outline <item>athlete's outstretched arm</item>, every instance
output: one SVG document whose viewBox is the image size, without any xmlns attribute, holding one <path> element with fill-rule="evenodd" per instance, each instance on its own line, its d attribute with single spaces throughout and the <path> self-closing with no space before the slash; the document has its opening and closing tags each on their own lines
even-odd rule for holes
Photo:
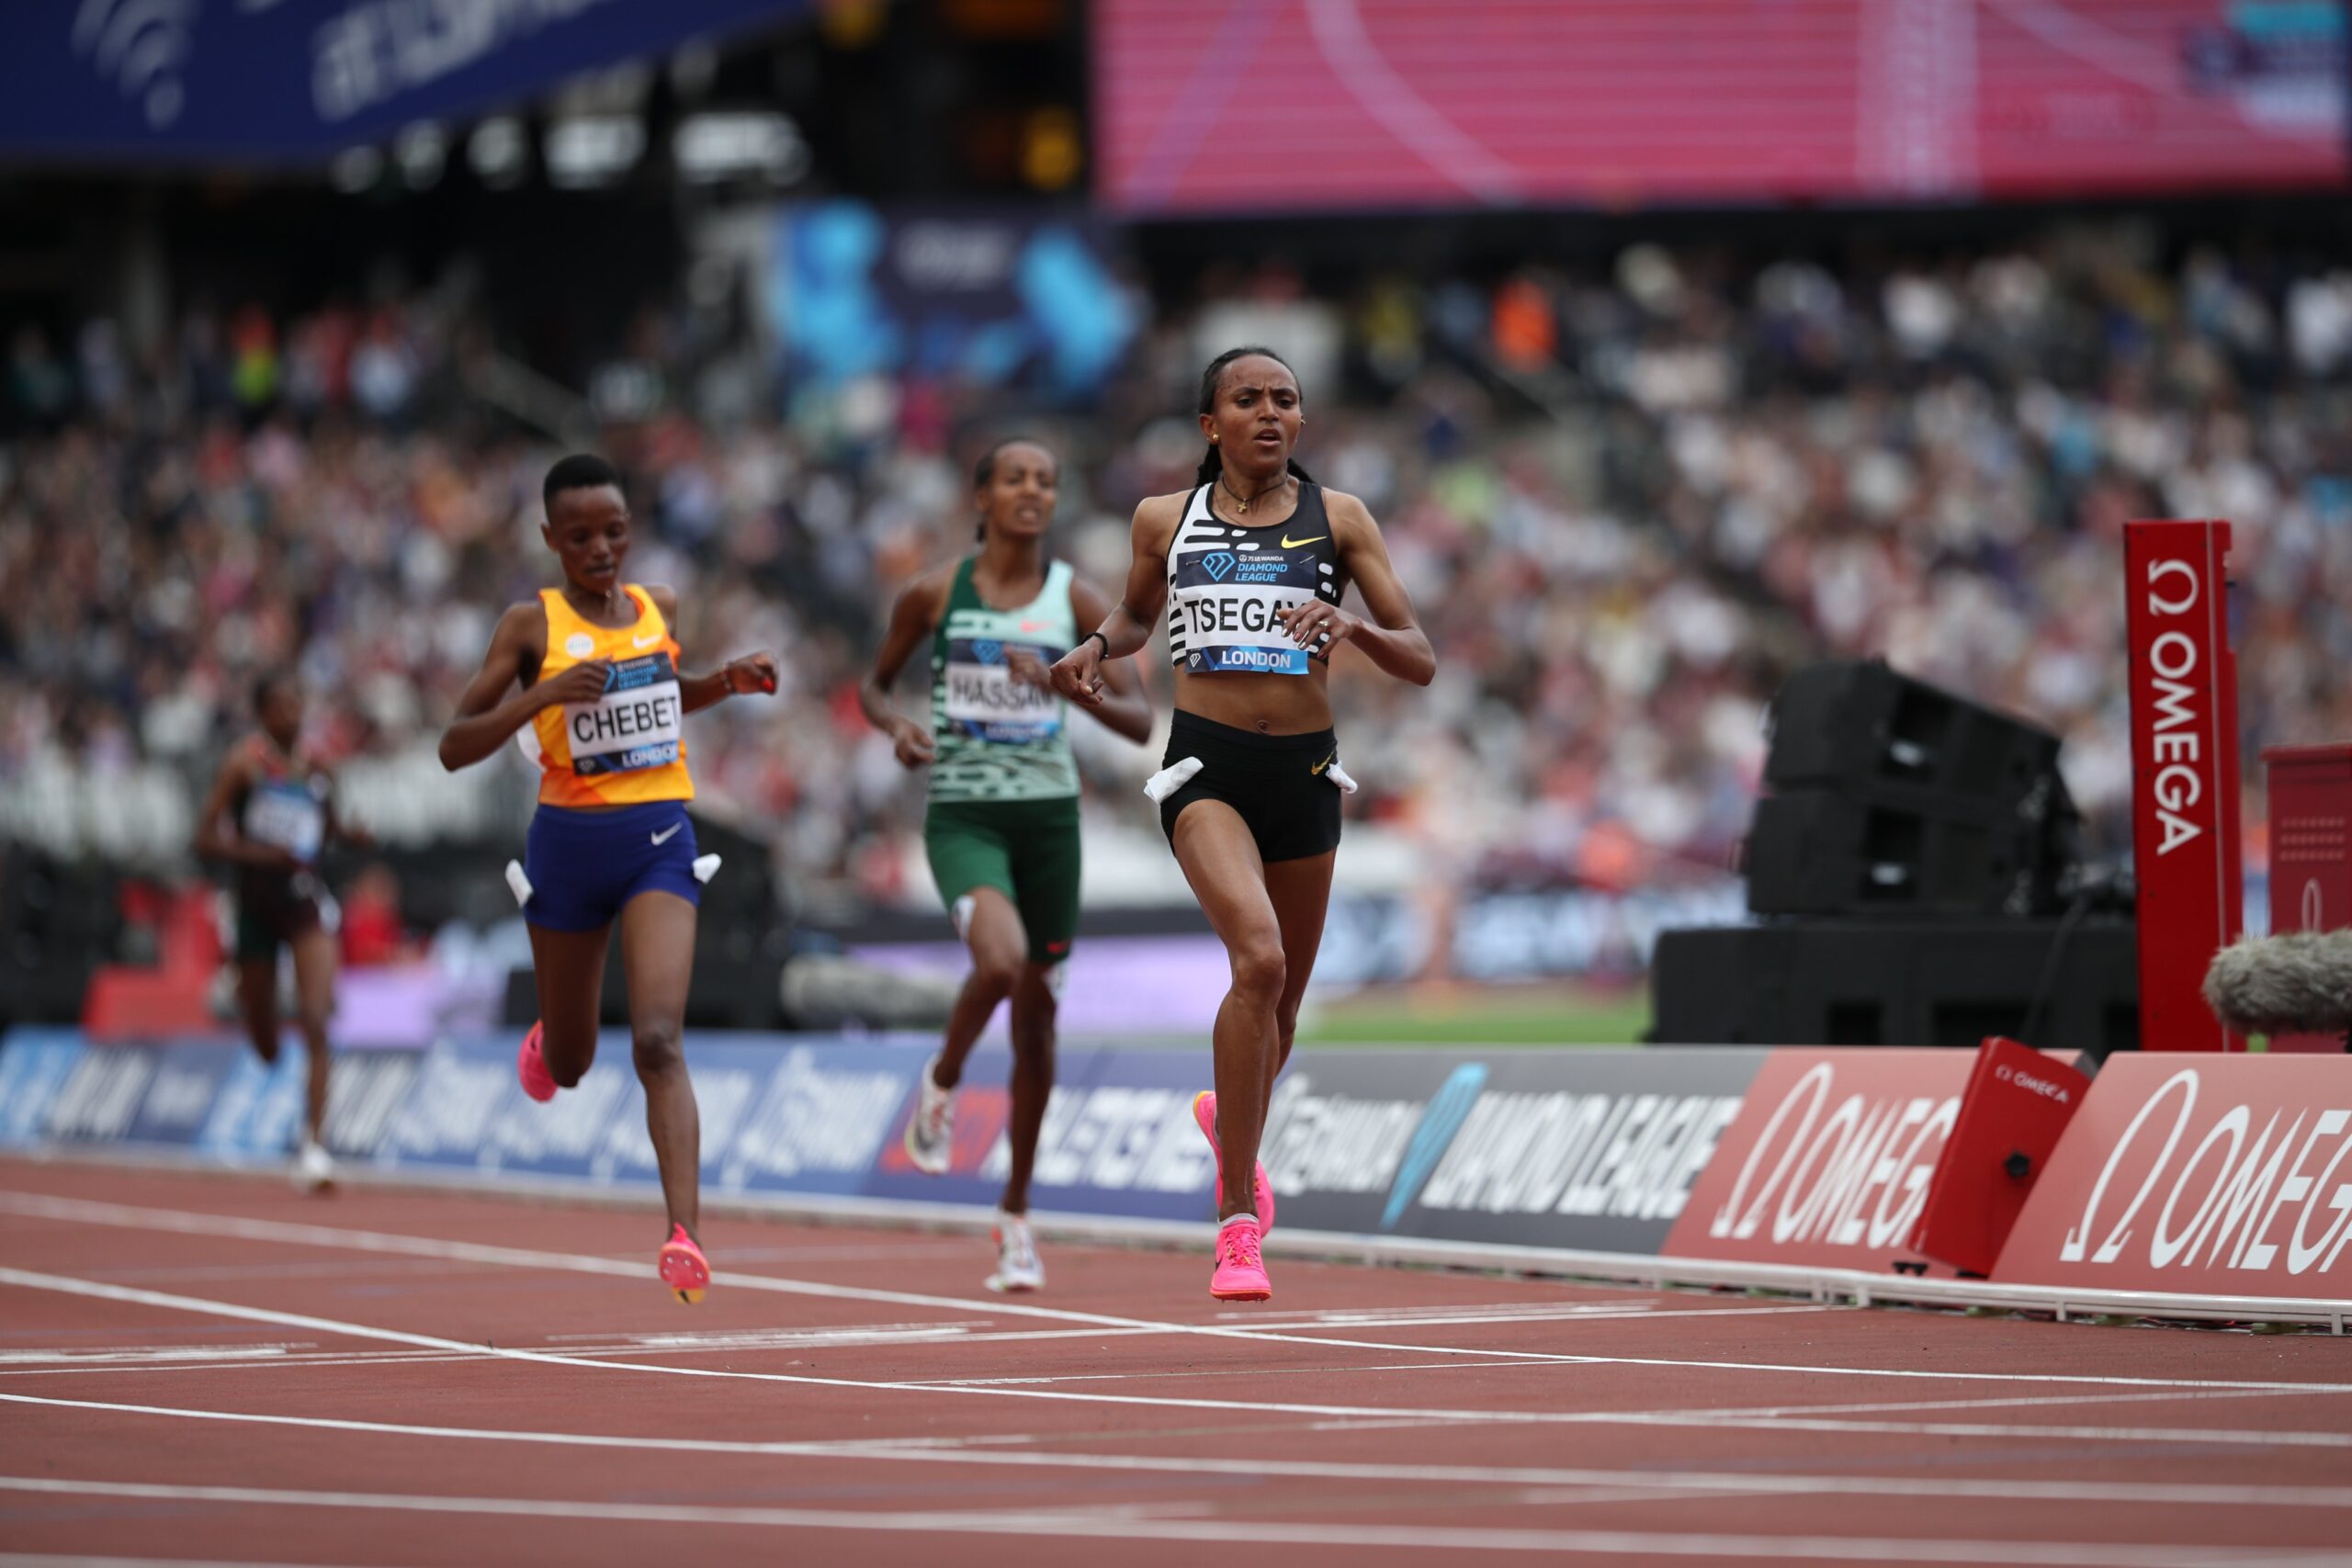
<svg viewBox="0 0 2352 1568">
<path fill-rule="evenodd" d="M 1341 640 L 1354 643 L 1382 671 L 1420 686 L 1432 682 L 1437 665 L 1432 647 L 1418 621 L 1408 595 L 1395 570 L 1377 525 L 1363 504 L 1354 497 L 1327 491 L 1324 495 L 1334 529 L 1334 543 L 1372 617 L 1369 621 L 1317 600 L 1280 613 L 1286 627 L 1303 646 L 1313 648 L 1318 637 L 1329 636 L 1331 652 Z"/>
<path fill-rule="evenodd" d="M 1109 689 L 1103 702 L 1091 710 L 1106 728 L 1137 744 L 1148 743 L 1154 721 L 1151 707 L 1135 667 L 1124 661 L 1114 661 L 1101 668 Z M 1113 612 L 1103 595 L 1090 583 L 1073 577 L 1070 589 L 1074 616 L 1079 626 L 1102 625 Z"/>
<path fill-rule="evenodd" d="M 1102 708 L 1106 700 L 1102 665 L 1107 660 L 1129 657 L 1146 646 L 1165 608 L 1167 594 L 1167 558 L 1188 495 L 1178 494 L 1147 499 L 1137 506 L 1131 528 L 1132 562 L 1124 598 L 1093 633 L 1083 636 L 1076 648 L 1051 669 L 1056 691 L 1091 709 Z"/>
<path fill-rule="evenodd" d="M 438 748 L 444 768 L 453 772 L 488 758 L 541 709 L 567 703 L 591 703 L 602 696 L 611 668 L 609 660 L 593 660 L 571 666 L 551 680 L 541 681 L 509 696 L 507 691 L 520 680 L 526 666 L 535 672 L 544 657 L 544 607 L 535 602 L 512 605 L 500 618 L 483 665 L 459 699 L 457 712 Z"/>
<path fill-rule="evenodd" d="M 683 715 L 692 715 L 733 696 L 757 692 L 773 693 L 776 689 L 778 671 L 775 658 L 764 649 L 726 662 L 717 671 L 699 675 L 678 672 Z M 677 634 L 677 604 L 674 588 L 664 585 L 647 585 L 647 592 L 662 613 L 674 640 Z"/>
<path fill-rule="evenodd" d="M 201 859 L 276 870 L 295 870 L 300 863 L 283 848 L 247 839 L 232 826 L 230 806 L 238 790 L 251 786 L 252 761 L 247 748 L 240 746 L 224 759 L 200 810 L 193 842 L 194 852 Z"/>
<path fill-rule="evenodd" d="M 902 591 L 893 604 L 890 619 L 869 673 L 857 688 L 861 709 L 870 724 L 892 739 L 896 759 L 908 769 L 928 764 L 936 757 L 933 737 L 919 723 L 897 709 L 889 693 L 910 658 L 933 631 L 944 609 L 950 569 L 942 569 L 922 575 Z"/>
</svg>

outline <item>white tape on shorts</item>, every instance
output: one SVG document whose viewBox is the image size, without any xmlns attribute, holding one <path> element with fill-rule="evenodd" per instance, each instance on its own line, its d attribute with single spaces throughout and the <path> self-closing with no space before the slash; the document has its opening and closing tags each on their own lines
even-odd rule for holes
<svg viewBox="0 0 2352 1568">
<path fill-rule="evenodd" d="M 1144 784 L 1144 793 L 1156 804 L 1160 804 L 1202 771 L 1204 764 L 1198 757 L 1188 757 L 1152 775 Z"/>
</svg>

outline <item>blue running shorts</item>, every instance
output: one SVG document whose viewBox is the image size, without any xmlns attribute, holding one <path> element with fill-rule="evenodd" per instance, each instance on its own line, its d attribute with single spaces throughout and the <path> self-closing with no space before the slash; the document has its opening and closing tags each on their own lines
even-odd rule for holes
<svg viewBox="0 0 2352 1568">
<path fill-rule="evenodd" d="M 600 812 L 540 805 L 528 828 L 524 868 L 532 894 L 522 912 L 529 924 L 558 931 L 582 932 L 609 925 L 631 898 L 645 892 L 668 892 L 698 906 L 700 890 L 692 867 L 697 852 L 695 832 L 683 801 L 658 801 Z"/>
</svg>

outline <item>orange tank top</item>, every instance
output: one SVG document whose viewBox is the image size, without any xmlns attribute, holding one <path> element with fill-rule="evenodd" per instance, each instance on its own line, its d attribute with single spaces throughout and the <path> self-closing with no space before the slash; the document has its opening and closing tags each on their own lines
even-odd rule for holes
<svg viewBox="0 0 2352 1568">
<path fill-rule="evenodd" d="M 548 624 L 547 649 L 538 678 L 543 682 L 580 661 L 609 660 L 613 667 L 604 694 L 594 703 L 564 705 L 540 710 L 519 737 L 543 770 L 537 800 L 544 805 L 571 807 L 629 805 L 694 797 L 682 731 L 683 702 L 677 670 L 679 649 L 662 614 L 643 589 L 632 584 L 624 589 L 640 614 L 631 626 L 615 628 L 594 626 L 576 614 L 558 588 L 540 592 Z"/>
</svg>

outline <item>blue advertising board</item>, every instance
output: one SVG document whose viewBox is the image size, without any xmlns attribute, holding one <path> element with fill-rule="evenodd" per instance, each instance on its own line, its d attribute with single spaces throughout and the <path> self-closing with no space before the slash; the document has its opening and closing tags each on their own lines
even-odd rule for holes
<svg viewBox="0 0 2352 1568">
<path fill-rule="evenodd" d="M 1190 1116 L 1191 1101 L 1208 1081 L 1207 1054 L 1199 1051 L 1099 1049 L 1058 1052 L 1057 1081 L 1041 1130 L 1032 1179 L 1031 1203 L 1043 1211 L 1161 1219 L 1207 1219 L 1214 1171 L 1211 1151 Z M 957 1100 L 955 1139 L 949 1172 L 935 1178 L 915 1170 L 904 1149 L 903 1136 L 912 1098 L 893 1121 L 865 1192 L 873 1197 L 994 1205 L 1009 1171 L 1010 1052 L 1001 1045 L 977 1050 L 967 1065 Z"/>
<path fill-rule="evenodd" d="M 578 73 L 666 51 L 683 43 L 790 18 L 808 10 L 805 0 L 21 0 L 0 7 L 0 150 L 17 156 L 115 156 L 144 162 L 312 161 L 382 138 L 413 122 L 479 114 L 527 99 Z"/>
<path fill-rule="evenodd" d="M 1367 1050 L 1301 1051 L 1278 1082 L 1261 1151 L 1286 1224 L 1309 1230 L 1656 1253 L 1768 1054 L 1765 1050 Z M 1009 1170 L 1010 1053 L 994 1043 L 974 1052 L 960 1088 L 950 1170 L 935 1178 L 913 1168 L 903 1144 L 931 1041 L 697 1032 L 687 1047 L 702 1122 L 702 1179 L 711 1197 L 805 1196 L 994 1206 Z M 659 1179 L 626 1034 L 609 1032 L 581 1085 L 541 1105 L 517 1085 L 512 1036 L 443 1039 L 425 1051 L 355 1051 L 338 1057 L 326 1134 L 329 1148 L 354 1168 L 595 1189 L 657 1190 Z M 292 1049 L 272 1069 L 228 1041 L 88 1046 L 71 1032 L 17 1031 L 0 1045 L 0 1149 L 55 1145 L 175 1150 L 230 1164 L 284 1157 L 299 1129 L 306 1064 Z M 1212 1074 L 1205 1048 L 1149 1050 L 1065 1043 L 1039 1140 L 1030 1197 L 1039 1212 L 1162 1221 L 1211 1220 L 1215 1159 L 1190 1111 Z"/>
</svg>

